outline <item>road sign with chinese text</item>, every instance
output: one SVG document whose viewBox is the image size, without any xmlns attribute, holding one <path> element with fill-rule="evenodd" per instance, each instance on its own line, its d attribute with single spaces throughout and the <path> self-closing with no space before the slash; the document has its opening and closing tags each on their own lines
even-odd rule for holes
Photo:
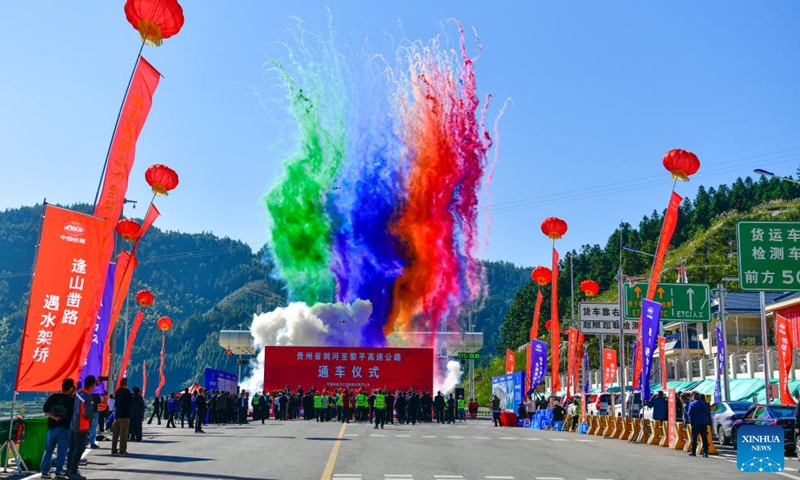
<svg viewBox="0 0 800 480">
<path fill-rule="evenodd" d="M 578 326 L 581 332 L 585 334 L 619 334 L 619 307 L 618 303 L 598 303 L 582 302 L 580 305 L 580 319 L 578 322 Z M 625 320 L 623 326 L 624 334 L 635 335 L 638 333 L 638 318 L 635 320 Z"/>
<path fill-rule="evenodd" d="M 458 358 L 464 360 L 475 360 L 480 359 L 480 353 L 478 352 L 459 352 L 458 354 Z"/>
<path fill-rule="evenodd" d="M 661 321 L 696 322 L 710 322 L 711 318 L 710 307 L 710 289 L 708 285 L 702 284 L 687 284 L 659 283 L 653 300 L 662 304 L 662 308 L 660 316 Z M 641 304 L 648 287 L 647 283 L 638 283 L 633 285 L 625 284 L 625 306 L 623 313 L 624 319 L 639 319 L 641 314 Z"/>
<path fill-rule="evenodd" d="M 739 285 L 742 290 L 751 291 L 800 291 L 800 222 L 746 221 L 737 223 L 739 268 Z"/>
</svg>

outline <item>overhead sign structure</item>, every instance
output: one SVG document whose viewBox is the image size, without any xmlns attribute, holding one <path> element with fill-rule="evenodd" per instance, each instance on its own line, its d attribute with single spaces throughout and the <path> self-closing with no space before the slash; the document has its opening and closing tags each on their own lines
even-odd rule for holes
<svg viewBox="0 0 800 480">
<path fill-rule="evenodd" d="M 619 334 L 619 305 L 616 303 L 598 303 L 582 302 L 580 305 L 580 319 L 578 323 L 579 330 L 585 334 Z M 624 334 L 635 335 L 638 333 L 638 317 L 636 320 L 624 321 L 623 326 Z"/>
<path fill-rule="evenodd" d="M 708 285 L 703 284 L 659 283 L 653 300 L 660 303 L 662 307 L 660 317 L 661 321 L 684 322 L 710 322 L 711 318 L 710 305 L 710 289 Z M 648 283 L 637 283 L 633 285 L 625 284 L 625 308 L 622 315 L 626 319 L 639 319 L 641 315 L 641 305 L 647 291 Z"/>
<path fill-rule="evenodd" d="M 747 221 L 738 223 L 737 228 L 738 245 L 739 285 L 742 290 L 749 291 L 800 291 L 800 222 Z"/>
</svg>

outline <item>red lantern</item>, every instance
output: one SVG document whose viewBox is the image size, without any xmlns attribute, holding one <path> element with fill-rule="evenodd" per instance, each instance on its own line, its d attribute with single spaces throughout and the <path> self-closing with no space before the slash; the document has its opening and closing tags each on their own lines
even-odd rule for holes
<svg viewBox="0 0 800 480">
<path fill-rule="evenodd" d="M 532 270 L 531 276 L 534 282 L 541 286 L 547 285 L 552 279 L 552 272 L 549 268 L 542 266 L 538 266 Z"/>
<path fill-rule="evenodd" d="M 599 291 L 599 286 L 596 281 L 590 280 L 584 280 L 580 285 L 581 289 L 586 296 L 591 297 L 597 295 Z"/>
<path fill-rule="evenodd" d="M 163 316 L 165 317 L 162 317 L 157 320 L 157 324 L 158 328 L 162 331 L 167 331 L 171 329 L 172 327 L 172 321 L 169 317 Z"/>
<path fill-rule="evenodd" d="M 154 295 L 150 291 L 146 290 L 142 290 L 136 293 L 135 298 L 138 304 L 142 307 L 148 307 L 152 305 L 154 301 Z"/>
<path fill-rule="evenodd" d="M 142 40 L 149 45 L 160 46 L 163 39 L 168 38 L 178 33 L 184 24 L 183 9 L 176 0 L 127 0 L 124 6 L 126 18 L 135 29 L 139 31 Z"/>
<path fill-rule="evenodd" d="M 551 320 L 547 320 L 545 323 L 545 327 L 548 332 L 551 331 Z"/>
<path fill-rule="evenodd" d="M 542 232 L 551 239 L 553 240 L 562 238 L 567 231 L 567 223 L 563 220 L 556 217 L 549 217 L 542 222 L 541 227 Z"/>
<path fill-rule="evenodd" d="M 698 157 L 691 152 L 680 149 L 673 149 L 666 153 L 663 159 L 663 164 L 666 169 L 671 172 L 673 179 L 677 179 L 683 181 L 688 181 L 690 176 L 694 174 L 699 170 L 700 164 Z"/>
<path fill-rule="evenodd" d="M 123 219 L 118 222 L 115 228 L 118 235 L 126 242 L 133 242 L 139 235 L 140 229 L 140 225 L 136 221 L 128 219 Z"/>
<path fill-rule="evenodd" d="M 161 195 L 166 195 L 178 185 L 179 181 L 177 173 L 165 165 L 157 164 L 149 167 L 145 173 L 145 178 L 147 182 L 151 187 L 153 193 Z"/>
</svg>

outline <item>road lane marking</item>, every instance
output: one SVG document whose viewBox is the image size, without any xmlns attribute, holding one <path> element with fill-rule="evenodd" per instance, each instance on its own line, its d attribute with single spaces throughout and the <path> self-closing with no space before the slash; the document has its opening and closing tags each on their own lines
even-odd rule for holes
<svg viewBox="0 0 800 480">
<path fill-rule="evenodd" d="M 499 480 L 512 480 L 515 478 L 512 476 L 485 476 L 484 478 L 488 479 Z"/>
<path fill-rule="evenodd" d="M 410 438 L 411 436 L 412 435 L 402 434 L 397 434 L 396 437 L 401 438 Z"/>
<path fill-rule="evenodd" d="M 460 475 L 434 475 L 434 478 L 439 479 L 463 479 L 464 477 Z"/>
<path fill-rule="evenodd" d="M 535 480 L 564 480 L 564 478 L 562 477 L 535 477 L 534 476 Z"/>
<path fill-rule="evenodd" d="M 465 437 L 461 436 L 449 436 L 446 438 L 453 439 L 462 439 Z"/>
<path fill-rule="evenodd" d="M 516 437 L 500 437 L 501 440 L 512 440 L 516 439 Z"/>
<path fill-rule="evenodd" d="M 340 430 L 336 440 L 334 442 L 331 453 L 321 477 L 321 480 L 331 480 L 336 461 L 341 444 L 347 427 L 347 423 L 343 423 Z"/>
<path fill-rule="evenodd" d="M 346 434 L 343 436 L 348 437 L 357 437 L 360 435 L 358 434 Z"/>
<path fill-rule="evenodd" d="M 594 440 L 584 439 L 578 439 L 574 441 L 579 442 L 588 443 L 592 443 L 596 442 Z"/>
<path fill-rule="evenodd" d="M 435 435 L 430 435 L 426 436 L 422 436 L 422 438 L 437 438 L 437 436 Z"/>
<path fill-rule="evenodd" d="M 384 437 L 387 435 L 383 434 L 370 434 L 370 437 Z"/>
<path fill-rule="evenodd" d="M 529 437 L 531 438 L 527 438 L 524 440 L 533 441 L 540 441 L 543 439 L 535 437 Z"/>
<path fill-rule="evenodd" d="M 800 480 L 800 477 L 793 475 L 788 474 L 783 472 L 774 472 L 779 475 L 780 475 L 797 480 Z"/>
<path fill-rule="evenodd" d="M 389 478 L 413 478 L 413 475 L 411 474 L 385 474 L 384 477 Z"/>
<path fill-rule="evenodd" d="M 554 438 L 553 437 L 552 441 L 557 442 L 566 442 L 570 441 L 568 439 Z"/>
<path fill-rule="evenodd" d="M 489 440 L 490 438 L 491 437 L 479 436 L 475 436 L 474 439 L 485 440 Z"/>
</svg>

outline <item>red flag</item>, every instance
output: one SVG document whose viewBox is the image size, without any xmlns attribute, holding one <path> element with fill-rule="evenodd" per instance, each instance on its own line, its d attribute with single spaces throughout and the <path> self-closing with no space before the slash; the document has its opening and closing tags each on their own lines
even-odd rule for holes
<svg viewBox="0 0 800 480">
<path fill-rule="evenodd" d="M 143 363 L 143 372 L 142 393 L 142 398 L 144 399 L 146 398 L 147 380 L 147 375 L 146 360 L 144 360 Z"/>
<path fill-rule="evenodd" d="M 683 198 L 673 190 L 663 222 L 660 237 L 651 275 L 646 298 L 650 300 L 654 299 L 663 264 L 663 261 L 676 227 L 678 219 L 678 209 Z M 639 380 L 643 366 L 642 329 L 643 322 L 640 314 L 637 341 L 639 344 L 637 356 L 638 356 L 633 374 L 633 389 L 639 388 Z"/>
<path fill-rule="evenodd" d="M 660 336 L 658 338 L 658 344 L 661 368 L 661 390 L 666 392 L 667 388 L 667 377 L 666 362 L 665 353 L 666 341 L 666 337 Z"/>
<path fill-rule="evenodd" d="M 560 338 L 561 334 L 559 317 L 558 312 L 558 297 L 557 288 L 559 255 L 555 248 L 553 248 L 552 261 L 552 276 L 551 299 L 551 354 L 552 358 L 551 375 L 552 386 L 551 391 L 554 393 L 561 391 L 561 383 L 559 375 L 560 371 Z"/>
<path fill-rule="evenodd" d="M 792 397 L 789 386 L 789 372 L 792 366 L 792 355 L 793 351 L 791 341 L 790 325 L 787 319 L 781 315 L 776 314 L 775 324 L 776 340 L 778 351 L 780 403 L 786 405 L 793 405 L 796 403 Z"/>
<path fill-rule="evenodd" d="M 573 379 L 572 383 L 574 391 L 577 393 L 582 390 L 580 381 L 581 377 L 581 370 L 583 363 L 583 353 L 585 337 L 583 333 L 579 332 L 577 335 L 577 339 L 574 358 Z"/>
<path fill-rule="evenodd" d="M 571 391 L 571 384 L 574 374 L 576 365 L 575 364 L 575 356 L 577 347 L 578 331 L 574 328 L 570 327 L 568 330 L 568 354 L 567 358 L 568 364 L 568 369 L 566 381 L 566 392 L 569 397 Z"/>
<path fill-rule="evenodd" d="M 132 326 L 121 365 L 119 376 L 118 375 L 117 389 L 119 389 L 122 378 L 127 376 L 126 372 L 130 357 L 133 345 L 135 341 L 138 331 L 143 319 L 143 314 L 141 310 L 138 310 Z"/>
<path fill-rule="evenodd" d="M 514 373 L 515 367 L 515 356 L 513 351 L 509 349 L 507 349 L 506 354 L 506 372 L 504 373 L 509 374 Z"/>
<path fill-rule="evenodd" d="M 113 255 L 115 228 L 121 215 L 127 190 L 129 175 L 134 162 L 136 143 L 151 108 L 153 95 L 158 85 L 160 74 L 144 58 L 140 57 L 135 71 L 115 129 L 108 155 L 101 193 L 96 203 L 94 212 L 96 216 L 105 218 L 105 227 L 102 238 L 103 262 L 107 265 Z M 101 304 L 106 274 L 105 270 L 99 274 L 97 290 L 91 299 L 91 308 L 88 313 L 89 327 L 93 329 Z M 84 363 L 91 346 L 91 335 L 87 335 L 80 356 L 80 364 Z"/>
<path fill-rule="evenodd" d="M 115 271 L 114 294 L 111 313 L 106 341 L 104 346 L 102 376 L 108 376 L 111 356 L 110 350 L 112 335 L 116 328 L 116 324 L 129 289 L 132 277 L 137 261 L 135 256 L 131 256 L 128 252 L 122 250 L 117 257 L 116 261 L 117 265 Z"/>
<path fill-rule="evenodd" d="M 162 333 L 162 347 L 160 355 L 160 362 L 159 373 L 160 379 L 159 384 L 155 392 L 155 396 L 159 396 L 164 385 L 165 385 L 166 381 L 164 373 L 165 346 L 165 335 L 166 334 Z"/>
<path fill-rule="evenodd" d="M 46 204 L 44 211 L 44 218 L 23 334 L 16 379 L 15 391 L 60 391 L 62 382 L 66 377 L 77 379 L 84 362 L 80 356 L 85 338 L 92 339 L 93 322 L 89 325 L 92 296 L 98 288 L 102 293 L 105 274 L 108 268 L 102 257 L 103 219 Z"/>
<path fill-rule="evenodd" d="M 540 289 L 538 289 L 534 313 L 532 324 L 530 332 L 530 336 L 529 340 L 534 340 L 538 338 L 539 327 L 539 323 L 541 307 L 543 300 L 543 295 Z"/>
<path fill-rule="evenodd" d="M 613 349 L 604 349 L 603 354 L 603 383 L 606 391 L 616 380 L 617 376 L 617 351 Z"/>
</svg>

